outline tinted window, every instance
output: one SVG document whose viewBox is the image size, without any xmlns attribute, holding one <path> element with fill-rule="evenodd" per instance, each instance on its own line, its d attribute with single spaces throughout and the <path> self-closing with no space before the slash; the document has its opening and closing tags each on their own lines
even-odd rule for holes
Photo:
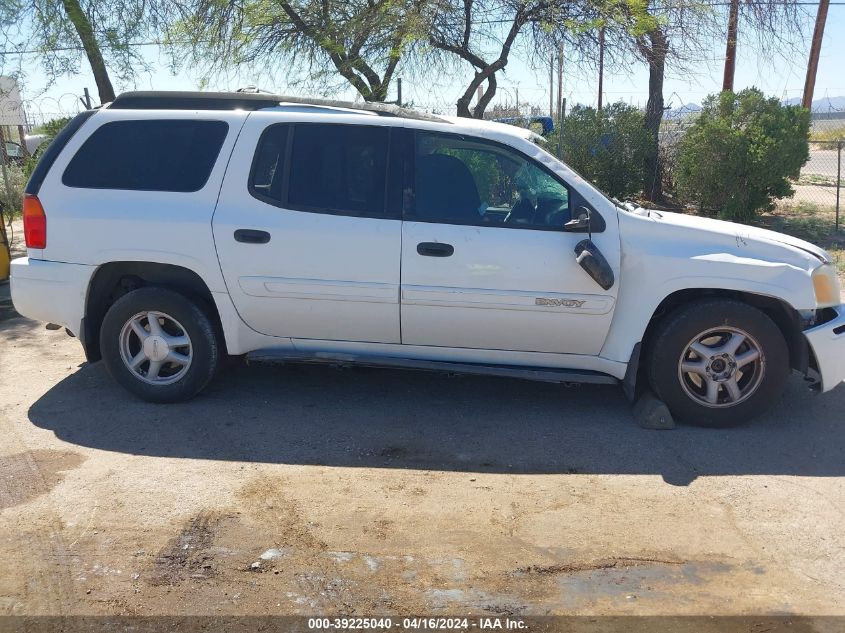
<svg viewBox="0 0 845 633">
<path fill-rule="evenodd" d="M 518 153 L 499 145 L 468 137 L 417 132 L 415 146 L 415 193 L 414 218 L 418 220 L 443 223 L 498 226 L 518 228 L 563 229 L 563 225 L 571 219 L 570 195 L 566 186 L 537 164 Z"/>
<path fill-rule="evenodd" d="M 385 213 L 385 188 L 389 129 L 375 126 L 300 124 L 295 126 L 289 162 L 290 168 L 287 203 L 291 208 L 354 215 L 383 217 Z"/>
<path fill-rule="evenodd" d="M 221 121 L 189 120 L 136 120 L 111 122 L 101 126 L 88 138 L 71 161 L 63 175 L 63 184 L 73 187 L 134 190 L 188 192 L 200 190 L 207 181 L 227 133 L 228 125 Z"/>
<path fill-rule="evenodd" d="M 278 124 L 271 126 L 262 134 L 254 160 L 250 182 L 250 191 L 259 197 L 270 198 L 274 201 L 279 203 L 283 202 L 283 184 L 285 172 L 284 165 L 290 126 L 286 124 Z"/>
</svg>

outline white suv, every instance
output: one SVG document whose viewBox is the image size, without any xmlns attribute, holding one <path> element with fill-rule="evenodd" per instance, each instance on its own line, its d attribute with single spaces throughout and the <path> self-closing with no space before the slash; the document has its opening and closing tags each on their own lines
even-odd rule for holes
<svg viewBox="0 0 845 633">
<path fill-rule="evenodd" d="M 25 316 L 61 324 L 81 341 L 90 362 L 102 358 L 113 377 L 132 392 L 150 401 L 169 402 L 193 397 L 210 381 L 223 354 L 298 361 L 346 362 L 510 376 L 562 382 L 621 383 L 630 399 L 651 388 L 679 420 L 706 425 L 732 425 L 760 413 L 779 397 L 791 367 L 811 377 L 819 391 L 829 391 L 845 378 L 845 318 L 835 266 L 823 249 L 780 234 L 729 223 L 626 206 L 608 198 L 543 149 L 541 140 L 529 131 L 497 123 L 425 115 L 380 104 L 354 105 L 257 94 L 136 92 L 120 95 L 111 105 L 78 115 L 47 149 L 25 190 L 24 215 L 28 256 L 12 263 L 12 295 L 16 309 Z"/>
</svg>

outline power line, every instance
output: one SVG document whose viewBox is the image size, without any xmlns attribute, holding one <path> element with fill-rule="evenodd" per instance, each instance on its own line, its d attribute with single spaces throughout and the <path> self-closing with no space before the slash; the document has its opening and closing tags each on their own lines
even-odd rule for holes
<svg viewBox="0 0 845 633">
<path fill-rule="evenodd" d="M 58 52 L 85 51 L 81 45 L 75 46 L 18 50 L 0 50 L 0 55 L 16 55 L 39 54 Z M 782 6 L 809 6 L 818 7 L 820 2 L 802 0 L 795 2 L 790 2 L 786 0 L 768 2 L 764 0 L 750 0 L 742 2 L 742 6 L 761 6 L 765 7 Z M 186 44 L 203 43 L 202 41 L 194 42 L 148 41 L 146 42 L 131 42 L 118 46 L 110 46 L 104 45 L 100 48 L 111 49 L 129 47 L 161 46 L 171 44 L 182 45 Z M 715 0 L 711 1 L 695 2 L 685 5 L 681 4 L 671 5 L 665 9 L 699 8 L 703 6 L 716 7 L 726 7 L 731 5 L 730 0 Z M 500 24 L 511 24 L 514 19 L 474 20 L 475 25 L 479 27 Z M 831 1 L 828 6 L 845 6 L 845 1 Z M 459 25 L 464 25 L 462 21 Z"/>
<path fill-rule="evenodd" d="M 0 55 L 9 55 L 40 54 L 54 52 L 85 51 L 81 44 L 76 46 L 45 48 L 22 50 L 4 50 L 0 51 Z M 175 42 L 153 41 L 147 42 L 131 42 L 121 45 L 100 45 L 104 49 L 111 49 L 129 47 L 162 46 L 168 44 L 174 44 L 181 45 L 195 43 L 193 42 Z"/>
</svg>

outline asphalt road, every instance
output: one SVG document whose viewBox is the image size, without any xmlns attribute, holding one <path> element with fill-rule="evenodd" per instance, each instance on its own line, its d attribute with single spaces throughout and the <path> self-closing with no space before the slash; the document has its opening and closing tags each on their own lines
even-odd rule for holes
<svg viewBox="0 0 845 633">
<path fill-rule="evenodd" d="M 838 167 L 841 171 L 841 177 L 845 180 L 845 154 L 842 158 L 844 164 L 839 167 L 837 162 L 838 158 L 836 149 L 819 149 L 820 145 L 810 145 L 810 157 L 808 161 L 801 169 L 802 175 L 813 174 L 825 176 L 831 179 L 835 182 Z M 824 147 L 828 147 L 827 143 Z"/>
<path fill-rule="evenodd" d="M 605 387 L 564 388 L 550 384 L 372 369 L 234 366 L 221 373 L 206 394 L 186 404 L 158 406 L 137 401 L 113 384 L 100 364 L 86 365 L 78 341 L 17 316 L 0 325 L 0 614 L 517 614 L 754 614 L 845 615 L 845 515 L 845 387 L 816 398 L 795 378 L 770 414 L 739 429 L 718 431 L 681 427 L 670 432 L 638 429 L 619 388 Z"/>
</svg>

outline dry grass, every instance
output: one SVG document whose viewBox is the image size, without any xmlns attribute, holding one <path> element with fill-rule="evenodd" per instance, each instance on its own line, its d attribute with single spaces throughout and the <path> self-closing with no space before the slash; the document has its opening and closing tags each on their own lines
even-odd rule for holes
<svg viewBox="0 0 845 633">
<path fill-rule="evenodd" d="M 810 141 L 836 141 L 845 139 L 845 126 L 831 129 L 815 131 L 811 132 L 810 137 Z"/>
</svg>

